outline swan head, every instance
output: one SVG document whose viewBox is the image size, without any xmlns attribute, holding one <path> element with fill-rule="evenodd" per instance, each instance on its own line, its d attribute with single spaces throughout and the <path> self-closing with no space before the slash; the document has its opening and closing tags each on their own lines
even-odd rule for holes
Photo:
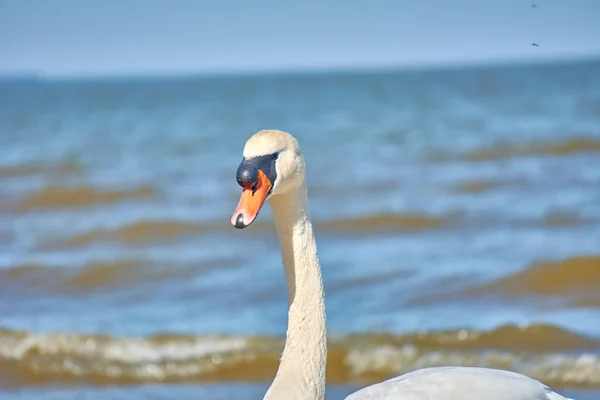
<svg viewBox="0 0 600 400">
<path fill-rule="evenodd" d="M 237 170 L 236 176 L 238 184 L 243 188 L 240 200 L 231 220 L 232 224 L 239 229 L 249 226 L 257 216 L 265 201 L 271 197 L 279 195 L 299 186 L 304 182 L 305 170 L 305 162 L 298 141 L 291 135 L 285 132 L 277 130 L 261 130 L 248 139 L 243 150 L 243 158 Z"/>
</svg>

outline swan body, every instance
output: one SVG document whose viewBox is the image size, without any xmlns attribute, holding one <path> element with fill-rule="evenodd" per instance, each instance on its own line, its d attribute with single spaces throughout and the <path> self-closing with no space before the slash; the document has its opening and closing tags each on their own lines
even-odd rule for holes
<svg viewBox="0 0 600 400">
<path fill-rule="evenodd" d="M 348 396 L 345 400 L 436 400 L 440 399 L 449 400 L 468 400 L 472 399 L 491 400 L 570 400 L 556 393 L 538 381 L 517 373 L 503 370 L 474 367 L 434 367 L 417 370 L 364 388 Z"/>
<path fill-rule="evenodd" d="M 308 202 L 305 178 L 305 162 L 298 142 L 292 135 L 278 130 L 262 130 L 249 138 L 244 148 L 242 161 L 237 169 L 237 180 L 242 189 L 241 198 L 230 222 L 237 228 L 244 229 L 254 221 L 264 203 L 268 200 L 279 239 L 288 292 L 289 309 L 285 345 L 275 377 L 263 400 L 323 400 L 326 386 L 325 376 L 327 352 L 325 298 L 316 243 L 308 211 Z M 540 382 L 517 373 L 501 370 L 471 367 L 438 367 L 418 370 L 364 388 L 348 396 L 346 400 L 569 400 L 554 392 Z"/>
</svg>

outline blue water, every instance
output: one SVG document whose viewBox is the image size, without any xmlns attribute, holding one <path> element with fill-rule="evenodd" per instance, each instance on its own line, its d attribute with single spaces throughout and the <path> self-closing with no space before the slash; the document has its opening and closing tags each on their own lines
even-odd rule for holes
<svg viewBox="0 0 600 400">
<path fill-rule="evenodd" d="M 277 239 L 270 225 L 270 210 L 261 211 L 260 225 L 238 232 L 228 222 L 240 196 L 235 174 L 245 140 L 259 129 L 282 129 L 298 137 L 307 161 L 311 217 L 315 224 L 327 295 L 328 327 L 331 333 L 376 332 L 406 333 L 450 329 L 492 330 L 502 325 L 547 323 L 575 333 L 600 337 L 600 312 L 593 292 L 582 307 L 567 302 L 572 293 L 559 291 L 541 299 L 535 292 L 510 301 L 514 294 L 479 300 L 462 296 L 462 290 L 524 271 L 539 262 L 600 255 L 600 63 L 493 67 L 445 70 L 88 81 L 5 81 L 0 83 L 0 235 L 0 328 L 31 332 L 98 333 L 117 336 L 145 336 L 161 333 L 185 334 L 282 335 L 286 329 L 287 301 Z M 439 226 L 423 226 L 420 222 L 373 225 L 371 218 L 388 215 L 414 216 L 444 222 Z M 190 231 L 171 233 L 165 224 L 150 232 L 134 224 L 150 222 L 191 224 Z M 107 200 L 97 192 L 121 192 L 119 200 Z M 599 273 L 579 277 L 582 285 L 598 279 Z M 486 183 L 484 190 L 463 189 L 466 184 Z M 97 193 L 81 201 L 75 197 L 85 190 Z M 34 197 L 51 189 L 56 197 Z M 334 227 L 339 222 L 350 223 L 351 229 Z M 163 395 L 149 387 L 148 397 Z"/>
</svg>

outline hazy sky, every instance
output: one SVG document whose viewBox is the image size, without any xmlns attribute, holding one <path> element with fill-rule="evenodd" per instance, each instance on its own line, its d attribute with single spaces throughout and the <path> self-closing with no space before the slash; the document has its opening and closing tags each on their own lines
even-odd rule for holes
<svg viewBox="0 0 600 400">
<path fill-rule="evenodd" d="M 176 73 L 278 69 L 402 66 L 564 58 L 600 57 L 600 0 L 346 0 L 214 0 L 0 0 L 0 73 L 37 73 L 49 75 L 84 75 Z"/>
</svg>

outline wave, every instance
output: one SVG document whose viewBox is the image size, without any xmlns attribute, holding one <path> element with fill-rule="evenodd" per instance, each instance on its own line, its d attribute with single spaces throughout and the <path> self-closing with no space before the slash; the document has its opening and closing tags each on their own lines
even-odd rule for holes
<svg viewBox="0 0 600 400">
<path fill-rule="evenodd" d="M 176 280 L 189 278 L 201 270 L 231 265 L 235 261 L 223 258 L 180 266 L 166 266 L 154 264 L 140 260 L 125 260 L 110 262 L 95 262 L 85 265 L 80 268 L 45 266 L 41 265 L 21 265 L 6 269 L 0 269 L 0 289 L 8 290 L 12 288 L 42 288 L 51 292 L 64 293 L 70 293 L 87 292 L 109 288 L 128 287 L 153 283 L 161 283 L 171 279 Z"/>
<path fill-rule="evenodd" d="M 152 197 L 157 193 L 152 187 L 144 186 L 132 189 L 120 190 L 98 190 L 94 188 L 85 186 L 61 187 L 51 186 L 43 189 L 28 196 L 17 205 L 17 211 L 27 211 L 35 209 L 41 209 L 48 210 L 104 204 L 112 204 L 127 199 L 143 199 Z"/>
<path fill-rule="evenodd" d="M 422 305 L 442 302 L 451 299 L 458 300 L 462 299 L 491 297 L 509 301 L 523 301 L 534 304 L 536 299 L 551 300 L 551 306 L 576 307 L 600 307 L 600 293 L 597 289 L 600 285 L 600 256 L 580 256 L 559 261 L 535 263 L 526 269 L 491 282 L 469 287 L 459 292 L 449 290 L 446 280 L 435 283 L 419 297 L 411 301 L 412 305 Z M 14 288 L 43 288 L 52 292 L 76 292 L 110 288 L 136 286 L 173 279 L 174 280 L 186 279 L 208 269 L 228 267 L 236 264 L 236 258 L 221 257 L 196 263 L 185 263 L 181 265 L 164 264 L 142 259 L 126 259 L 107 262 L 91 262 L 76 268 L 47 265 L 21 265 L 0 269 L 0 290 Z M 334 291 L 354 286 L 375 285 L 382 282 L 405 276 L 411 273 L 394 270 L 372 276 L 355 278 L 339 281 L 330 285 L 329 290 Z"/>
<path fill-rule="evenodd" d="M 85 383 L 98 385 L 209 381 L 269 381 L 274 376 L 283 344 L 283 338 L 260 336 L 239 337 L 222 335 L 192 336 L 163 334 L 149 337 L 133 338 L 63 333 L 37 333 L 4 329 L 0 330 L 0 384 L 19 387 L 52 384 L 78 384 Z M 514 370 L 554 385 L 600 387 L 600 341 L 575 334 L 554 326 L 537 325 L 526 327 L 504 326 L 492 331 L 461 330 L 400 335 L 383 334 L 337 335 L 330 336 L 327 376 L 330 383 L 375 382 L 418 368 L 442 365 L 484 366 Z"/>
<path fill-rule="evenodd" d="M 452 221 L 453 217 L 437 217 L 422 215 L 398 214 L 388 214 L 384 213 L 375 215 L 353 218 L 315 222 L 315 230 L 326 232 L 349 233 L 364 233 L 394 231 L 416 231 L 420 230 L 441 228 L 449 225 Z"/>
<path fill-rule="evenodd" d="M 580 226 L 584 226 L 598 223 L 597 218 L 584 218 L 576 211 L 550 211 L 537 217 L 524 217 L 508 221 L 509 225 L 516 228 L 524 227 L 527 228 L 544 228 L 548 229 Z M 484 222 L 486 226 L 493 226 L 494 220 L 484 218 L 482 222 Z"/>
<path fill-rule="evenodd" d="M 512 181 L 490 180 L 472 180 L 458 183 L 453 189 L 458 192 L 469 193 L 481 193 L 489 191 L 494 189 L 514 187 L 523 183 L 524 182 L 516 180 Z"/>
<path fill-rule="evenodd" d="M 582 153 L 595 153 L 600 152 L 600 141 L 584 137 L 577 137 L 569 139 L 551 142 L 541 143 L 527 143 L 522 145 L 500 144 L 492 147 L 479 149 L 459 155 L 458 158 L 464 161 L 473 161 L 473 162 L 498 160 L 518 157 L 556 155 L 568 155 Z M 455 155 L 449 154 L 442 152 L 435 152 L 429 157 L 434 161 L 445 161 L 457 158 Z"/>
<path fill-rule="evenodd" d="M 473 226 L 477 228 L 484 228 L 507 224 L 517 227 L 531 227 L 554 228 L 579 226 L 598 222 L 590 219 L 583 219 L 576 213 L 550 212 L 536 219 L 523 219 L 506 222 L 502 220 L 488 217 L 470 220 L 462 220 L 460 215 L 433 216 L 412 214 L 376 214 L 368 216 L 315 221 L 314 226 L 317 234 L 333 234 L 358 235 L 397 232 L 410 232 L 429 231 L 447 228 L 459 223 Z M 43 239 L 37 247 L 44 250 L 75 249 L 99 243 L 117 243 L 125 245 L 134 245 L 168 243 L 187 238 L 201 235 L 231 232 L 232 227 L 226 217 L 221 221 L 191 222 L 172 220 L 142 220 L 114 229 L 94 229 L 71 236 Z M 251 228 L 241 233 L 250 235 L 263 234 L 275 234 L 275 229 L 271 221 L 263 219 L 252 224 Z"/>
<path fill-rule="evenodd" d="M 83 246 L 87 246 L 96 242 L 116 242 L 126 244 L 138 244 L 158 242 L 165 243 L 191 235 L 207 233 L 215 230 L 213 226 L 180 221 L 164 221 L 148 220 L 137 222 L 112 230 L 95 229 L 81 234 L 66 238 L 53 240 L 42 244 L 46 248 L 79 248 Z"/>
<path fill-rule="evenodd" d="M 202 223 L 171 220 L 150 220 L 140 221 L 111 230 L 96 229 L 66 238 L 54 238 L 41 243 L 40 247 L 44 249 L 65 249 L 78 248 L 100 242 L 113 242 L 129 245 L 156 243 L 166 243 L 192 236 L 228 232 L 232 229 L 228 219 L 224 218 L 222 222 L 210 221 Z M 381 214 L 349 219 L 340 219 L 324 221 L 318 221 L 314 224 L 316 232 L 331 233 L 361 234 L 394 231 L 414 231 L 441 228 L 448 225 L 452 222 L 452 218 L 434 217 L 429 216 L 392 214 Z M 267 233 L 274 234 L 275 230 L 271 222 L 266 220 L 254 222 L 248 233 L 253 235 L 258 233 L 262 234 Z"/>
<path fill-rule="evenodd" d="M 49 176 L 54 177 L 81 173 L 83 170 L 82 166 L 78 163 L 74 161 L 67 161 L 54 164 L 32 163 L 15 165 L 8 165 L 0 166 L 0 178 L 17 178 L 38 175 Z"/>
<path fill-rule="evenodd" d="M 575 306 L 600 307 L 600 293 L 598 289 L 600 285 L 600 256 L 581 256 L 558 261 L 537 263 L 526 269 L 494 282 L 468 289 L 464 294 L 469 295 L 494 295 L 513 299 L 523 296 L 536 296 L 546 298 L 555 297 L 567 299 L 567 304 Z"/>
<path fill-rule="evenodd" d="M 461 290 L 447 290 L 447 282 L 441 281 L 436 283 L 421 295 L 410 302 L 411 305 L 419 306 L 454 300 L 458 301 L 474 299 L 482 300 L 487 298 L 510 302 L 514 301 L 537 305 L 543 308 L 552 307 L 574 307 L 595 308 L 600 307 L 600 256 L 579 256 L 556 261 L 536 262 L 523 270 L 490 282 L 468 287 Z"/>
<path fill-rule="evenodd" d="M 549 212 L 542 216 L 543 217 L 539 221 L 542 226 L 549 227 L 574 226 L 579 225 L 583 225 L 591 223 L 596 223 L 597 221 L 590 219 L 585 219 L 581 217 L 578 213 L 570 212 Z"/>
</svg>

